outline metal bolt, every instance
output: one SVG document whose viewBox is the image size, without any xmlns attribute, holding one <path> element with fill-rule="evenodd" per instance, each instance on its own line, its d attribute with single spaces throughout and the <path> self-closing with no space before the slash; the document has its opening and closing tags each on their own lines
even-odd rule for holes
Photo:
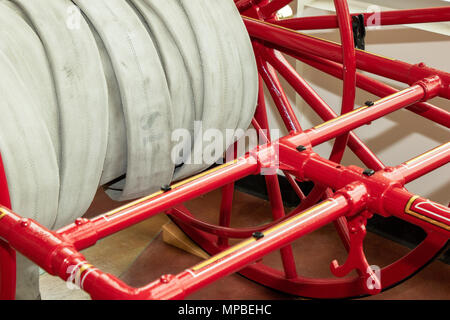
<svg viewBox="0 0 450 320">
<path fill-rule="evenodd" d="M 375 171 L 372 169 L 365 169 L 363 172 L 363 174 L 367 176 L 371 176 L 375 174 Z"/>
<path fill-rule="evenodd" d="M 161 191 L 166 192 L 170 191 L 171 190 L 172 190 L 171 186 L 167 185 L 163 185 L 161 188 Z"/>
<path fill-rule="evenodd" d="M 21 226 L 24 227 L 28 227 L 29 225 L 29 220 L 27 218 L 23 218 L 22 220 L 21 218 Z"/>
<path fill-rule="evenodd" d="M 174 277 L 174 276 L 169 274 L 167 275 L 162 275 L 160 278 L 160 282 L 163 283 L 167 283 L 171 281 Z"/>
<path fill-rule="evenodd" d="M 259 232 L 254 232 L 252 235 L 254 238 L 258 240 L 264 237 L 264 234 L 263 233 L 258 231 Z"/>
<path fill-rule="evenodd" d="M 299 145 L 296 149 L 300 152 L 306 151 L 307 149 L 305 146 L 301 145 Z"/>
<path fill-rule="evenodd" d="M 372 101 L 366 101 L 365 104 L 366 106 L 370 107 L 375 105 L 376 104 Z"/>
</svg>

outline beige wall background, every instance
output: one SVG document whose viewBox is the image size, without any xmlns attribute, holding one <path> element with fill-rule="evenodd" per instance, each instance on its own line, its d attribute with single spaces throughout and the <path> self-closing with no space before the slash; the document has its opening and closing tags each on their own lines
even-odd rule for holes
<svg viewBox="0 0 450 320">
<path fill-rule="evenodd" d="M 379 157 L 386 165 L 396 165 L 450 140 L 450 131 L 447 129 L 406 110 L 400 110 L 355 131 L 358 135 Z M 384 27 L 379 30 L 368 30 L 366 38 L 366 50 L 389 57 L 397 58 L 410 63 L 426 62 L 427 65 L 450 72 L 450 27 L 448 23 L 434 23 L 416 27 L 406 26 Z M 450 164 L 447 165 L 415 181 L 407 186 L 410 191 L 447 205 L 450 201 Z M 329 105 L 338 112 L 341 104 L 342 82 L 334 78 L 301 63 L 297 63 L 291 59 L 291 63 L 295 64 L 300 75 L 306 79 Z M 303 128 L 306 129 L 322 122 L 302 99 L 283 81 L 284 87 Z M 303 1 L 293 2 L 294 15 L 313 16 L 333 13 L 333 1 Z M 446 5 L 445 1 L 427 1 L 417 0 L 403 3 L 403 8 L 410 7 L 417 8 L 429 6 Z M 340 42 L 339 33 L 334 30 L 319 30 L 308 33 L 327 39 Z M 285 133 L 284 126 L 279 116 L 270 107 L 269 114 L 270 127 L 280 129 Z M 368 100 L 374 100 L 378 98 L 358 89 L 356 97 L 356 105 L 361 105 Z M 352 12 L 366 11 L 370 4 L 353 1 L 348 1 Z M 353 164 L 364 166 L 348 149 L 343 160 L 344 164 Z M 331 143 L 327 143 L 314 148 L 321 156 L 328 156 L 331 150 Z M 436 98 L 429 102 L 450 111 L 450 101 Z M 375 0 L 376 4 L 395 3 L 397 8 L 402 8 L 402 1 L 395 2 L 391 1 Z M 387 83 L 400 89 L 405 87 L 405 85 L 377 77 Z M 270 95 L 266 94 L 268 101 L 270 101 Z"/>
</svg>

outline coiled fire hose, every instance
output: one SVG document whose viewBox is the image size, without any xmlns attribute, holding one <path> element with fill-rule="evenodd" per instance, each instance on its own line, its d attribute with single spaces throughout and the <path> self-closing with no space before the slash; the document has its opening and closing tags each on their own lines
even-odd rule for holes
<svg viewBox="0 0 450 320">
<path fill-rule="evenodd" d="M 107 192 L 114 200 L 127 200 L 150 194 L 175 180 L 190 176 L 210 166 L 202 157 L 206 147 L 200 131 L 217 130 L 225 137 L 227 129 L 247 129 L 255 110 L 257 94 L 257 71 L 250 40 L 233 0 L 50 0 L 0 0 L 0 95 L 0 151 L 3 158 L 13 210 L 50 228 L 58 228 L 83 215 L 91 203 L 99 186 L 108 185 Z M 39 297 L 38 267 L 19 254 L 17 264 L 17 299 L 35 299 Z M 233 141 L 224 141 L 213 159 L 218 160 Z M 174 141 L 174 132 L 181 129 L 186 135 L 184 140 Z M 194 122 L 201 121 L 201 130 Z"/>
</svg>

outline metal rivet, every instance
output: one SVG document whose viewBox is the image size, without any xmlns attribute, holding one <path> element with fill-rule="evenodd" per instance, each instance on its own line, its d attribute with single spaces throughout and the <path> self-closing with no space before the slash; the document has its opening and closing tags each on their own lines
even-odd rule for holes
<svg viewBox="0 0 450 320">
<path fill-rule="evenodd" d="M 160 278 L 160 282 L 163 283 L 167 283 L 171 281 L 174 277 L 175 276 L 168 274 L 170 275 L 162 275 Z"/>
<path fill-rule="evenodd" d="M 263 233 L 258 231 L 259 232 L 254 232 L 252 235 L 254 238 L 258 240 L 264 237 L 264 234 Z"/>
<path fill-rule="evenodd" d="M 367 176 L 371 176 L 375 174 L 375 171 L 372 169 L 365 169 L 363 172 L 363 174 Z"/>
<path fill-rule="evenodd" d="M 23 218 L 22 220 L 21 218 L 21 226 L 24 227 L 28 227 L 29 225 L 29 220 L 27 218 Z"/>
<path fill-rule="evenodd" d="M 171 190 L 172 190 L 171 186 L 167 185 L 163 185 L 161 188 L 161 191 L 166 192 L 170 191 Z"/>
</svg>

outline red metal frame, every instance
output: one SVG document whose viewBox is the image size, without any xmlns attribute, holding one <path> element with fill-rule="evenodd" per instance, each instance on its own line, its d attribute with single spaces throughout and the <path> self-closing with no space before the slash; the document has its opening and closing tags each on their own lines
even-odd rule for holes
<svg viewBox="0 0 450 320">
<path fill-rule="evenodd" d="M 74 223 L 56 231 L 52 231 L 11 211 L 6 177 L 0 161 L 0 255 L 0 299 L 12 299 L 15 295 L 15 249 L 51 274 L 66 280 L 75 276 L 67 273 L 69 267 L 74 266 L 79 285 L 95 299 L 179 299 L 232 272 L 238 272 L 265 285 L 290 293 L 308 297 L 335 298 L 374 294 L 410 276 L 436 255 L 447 243 L 450 233 L 450 211 L 448 207 L 409 193 L 404 184 L 450 162 L 450 142 L 395 167 L 386 167 L 351 130 L 359 127 L 402 108 L 407 109 L 449 128 L 450 113 L 427 103 L 434 96 L 450 99 L 450 74 L 421 64 L 413 65 L 354 49 L 351 20 L 346 1 L 335 0 L 337 16 L 276 20 L 275 12 L 291 0 L 236 0 L 236 4 L 242 13 L 254 46 L 260 77 L 258 107 L 252 122 L 256 129 L 269 129 L 262 83 L 267 87 L 290 134 L 273 142 L 269 133 L 266 137 L 266 142 L 245 156 L 173 185 L 170 191 L 161 191 L 93 219 L 78 218 Z M 183 230 L 213 256 L 209 259 L 177 275 L 166 275 L 142 288 L 132 288 L 113 276 L 90 265 L 79 251 L 95 244 L 98 240 L 165 211 Z M 298 208 L 285 214 L 277 178 L 269 175 L 266 180 L 274 221 L 264 226 L 238 229 L 229 227 L 235 181 L 271 166 L 276 149 L 283 172 L 302 201 Z M 370 270 L 362 248 L 366 222 L 374 213 L 384 216 L 395 216 L 420 227 L 428 233 L 426 239 L 407 255 L 381 270 L 381 278 Z M 306 278 L 297 274 L 291 242 L 331 222 L 334 223 L 348 253 L 348 260 L 341 266 L 334 260 L 330 267 L 337 279 Z M 344 81 L 342 113 L 339 117 L 288 63 L 280 52 L 288 54 Z M 218 226 L 199 220 L 181 204 L 217 188 L 222 188 L 222 200 Z M 326 122 L 308 130 L 302 129 L 278 79 L 279 73 Z M 450 20 L 450 7 L 386 12 L 382 13 L 382 24 L 417 23 Z M 340 28 L 342 45 L 299 33 L 286 27 L 297 29 Z M 354 110 L 355 85 L 384 98 L 372 104 Z M 400 91 L 356 72 L 356 68 L 406 83 L 409 87 Z M 340 164 L 344 150 L 347 145 L 373 172 L 354 166 L 344 166 Z M 273 269 L 258 261 L 267 254 L 279 248 L 281 252 L 283 271 Z M 312 147 L 335 138 L 336 140 L 330 159 L 324 159 L 313 152 Z M 316 188 L 306 197 L 295 181 L 314 181 Z M 228 238 L 249 238 L 230 248 Z M 350 270 L 357 270 L 358 276 L 344 277 Z M 368 281 L 381 286 L 367 286 Z"/>
</svg>

